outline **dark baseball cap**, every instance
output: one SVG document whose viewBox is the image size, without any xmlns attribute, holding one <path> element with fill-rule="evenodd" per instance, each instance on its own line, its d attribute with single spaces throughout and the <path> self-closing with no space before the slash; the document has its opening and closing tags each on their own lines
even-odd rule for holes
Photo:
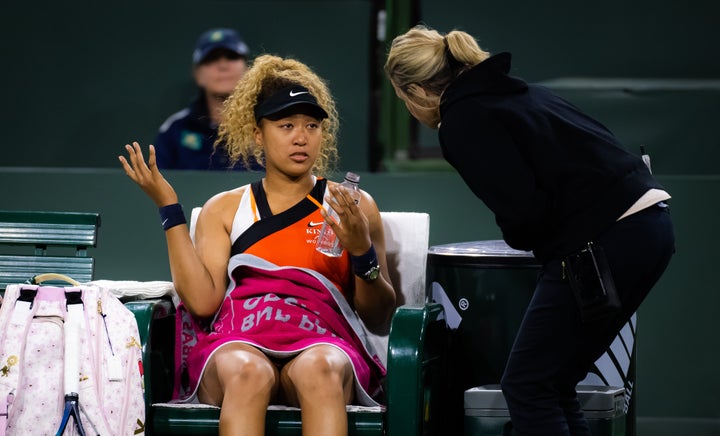
<svg viewBox="0 0 720 436">
<path fill-rule="evenodd" d="M 208 30 L 201 34 L 196 43 L 195 49 L 193 53 L 193 65 L 196 65 L 203 61 L 210 52 L 217 49 L 226 49 L 246 58 L 250 50 L 246 44 L 235 30 L 224 28 L 217 28 Z"/>
<path fill-rule="evenodd" d="M 293 85 L 279 89 L 266 99 L 255 106 L 254 111 L 256 122 L 259 122 L 261 118 L 267 118 L 272 120 L 276 120 L 284 116 L 292 114 L 301 113 L 314 117 L 320 120 L 328 118 L 328 114 L 319 104 L 314 96 L 310 93 L 308 89 L 300 85 Z"/>
</svg>

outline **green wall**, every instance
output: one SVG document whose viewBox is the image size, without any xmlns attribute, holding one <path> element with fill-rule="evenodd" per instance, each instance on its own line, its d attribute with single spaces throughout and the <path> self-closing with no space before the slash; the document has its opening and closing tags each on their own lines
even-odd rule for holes
<svg viewBox="0 0 720 436">
<path fill-rule="evenodd" d="M 562 77 L 576 77 L 707 78 L 720 78 L 720 57 L 714 55 L 713 45 L 720 41 L 720 28 L 717 24 L 720 17 L 720 3 L 709 0 L 691 0 L 680 2 L 673 0 L 606 0 L 595 2 L 581 2 L 570 0 L 556 0 L 545 2 L 527 0 L 498 2 L 470 0 L 419 0 L 419 17 L 423 22 L 444 32 L 456 28 L 467 31 L 475 36 L 483 48 L 493 53 L 509 51 L 514 54 L 514 73 L 533 81 Z"/>
<path fill-rule="evenodd" d="M 239 31 L 251 48 L 251 56 L 266 53 L 299 58 L 327 80 L 336 98 L 342 124 L 339 144 L 342 161 L 352 162 L 358 170 L 367 169 L 367 152 L 370 96 L 368 58 L 370 54 L 371 2 L 367 0 L 265 0 L 226 0 L 180 1 L 168 0 L 108 2 L 57 2 L 42 0 L 33 2 L 11 2 L 4 5 L 0 25 L 4 62 L 0 72 L 3 94 L 2 120 L 3 148 L 0 166 L 115 167 L 117 150 L 130 141 L 152 142 L 161 123 L 171 114 L 183 108 L 196 93 L 191 76 L 191 57 L 195 42 L 200 33 L 210 27 L 232 27 Z"/>
</svg>

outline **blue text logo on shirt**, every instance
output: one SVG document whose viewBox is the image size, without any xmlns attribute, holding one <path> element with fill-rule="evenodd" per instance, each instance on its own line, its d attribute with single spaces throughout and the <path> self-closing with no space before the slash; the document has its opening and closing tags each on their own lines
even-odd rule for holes
<svg viewBox="0 0 720 436">
<path fill-rule="evenodd" d="M 182 146 L 196 151 L 202 149 L 202 141 L 200 135 L 197 133 L 185 131 L 181 131 L 181 138 L 180 143 L 181 141 Z"/>
</svg>

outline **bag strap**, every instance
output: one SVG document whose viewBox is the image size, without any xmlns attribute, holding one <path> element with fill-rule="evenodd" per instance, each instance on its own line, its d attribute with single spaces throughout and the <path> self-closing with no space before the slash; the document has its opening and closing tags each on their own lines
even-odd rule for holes
<svg viewBox="0 0 720 436">
<path fill-rule="evenodd" d="M 5 361 L 0 362 L 0 365 L 5 365 L 0 368 L 4 376 L 11 372 L 19 371 L 18 367 L 14 367 L 21 364 L 20 359 L 24 354 L 25 346 L 19 339 L 27 336 L 31 322 L 38 306 L 34 304 L 37 293 L 36 288 L 24 288 L 21 286 L 15 299 L 12 303 L 12 307 L 7 307 L 11 311 L 7 328 L 12 329 L 12 332 L 5 332 L 3 342 L 0 346 L 2 348 Z M 0 398 L 0 436 L 5 436 L 9 417 L 9 413 L 15 396 L 13 387 L 8 393 L 3 392 Z M 19 379 L 19 375 L 15 373 L 15 384 Z M 7 339 L 10 334 L 17 340 Z"/>
<path fill-rule="evenodd" d="M 15 329 L 23 329 L 23 333 L 21 337 L 25 337 L 31 320 L 35 313 L 37 306 L 33 304 L 38 293 L 36 289 L 25 288 L 21 287 L 17 299 L 14 301 L 10 318 L 10 326 Z M 18 352 L 22 350 L 12 350 Z"/>
<path fill-rule="evenodd" d="M 51 281 L 60 281 L 65 282 L 74 286 L 78 286 L 81 284 L 69 276 L 63 274 L 51 273 L 46 273 L 40 274 L 34 276 L 28 280 L 28 284 L 40 284 L 44 282 Z"/>
<path fill-rule="evenodd" d="M 82 312 L 70 311 L 70 306 L 68 303 L 68 314 L 63 326 L 64 330 L 64 394 L 67 395 L 73 394 L 78 395 L 79 391 L 80 355 L 80 348 L 81 320 Z"/>
</svg>

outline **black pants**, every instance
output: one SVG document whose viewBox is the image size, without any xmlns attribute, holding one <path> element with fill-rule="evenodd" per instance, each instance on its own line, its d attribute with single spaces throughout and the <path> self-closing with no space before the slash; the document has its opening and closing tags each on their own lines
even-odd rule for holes
<svg viewBox="0 0 720 436">
<path fill-rule="evenodd" d="M 589 429 L 576 397 L 575 387 L 586 375 L 591 366 L 607 349 L 621 328 L 634 313 L 665 270 L 674 251 L 674 234 L 668 210 L 656 205 L 620 220 L 595 241 L 604 248 L 622 305 L 621 313 L 612 319 L 589 324 L 581 321 L 579 310 L 567 280 L 563 278 L 560 260 L 551 261 L 545 265 L 513 345 L 501 383 L 502 389 L 507 402 L 513 426 L 518 435 L 590 435 Z"/>
</svg>

